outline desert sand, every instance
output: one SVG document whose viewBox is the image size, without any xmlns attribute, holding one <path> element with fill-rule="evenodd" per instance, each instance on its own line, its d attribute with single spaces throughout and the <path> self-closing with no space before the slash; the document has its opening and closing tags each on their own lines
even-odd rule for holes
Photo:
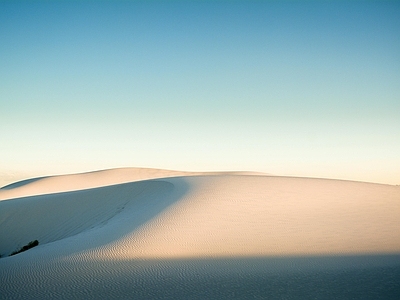
<svg viewBox="0 0 400 300">
<path fill-rule="evenodd" d="M 80 174 L 33 178 L 0 188 L 0 294 L 2 299 L 189 299 L 227 299 L 262 298 L 266 299 L 343 298 L 367 298 L 396 299 L 400 291 L 400 186 L 325 179 L 282 177 L 240 172 L 222 173 L 196 173 L 140 168 L 124 168 Z M 8 255 L 34 240 L 40 241 L 38 246 L 13 256 Z"/>
</svg>

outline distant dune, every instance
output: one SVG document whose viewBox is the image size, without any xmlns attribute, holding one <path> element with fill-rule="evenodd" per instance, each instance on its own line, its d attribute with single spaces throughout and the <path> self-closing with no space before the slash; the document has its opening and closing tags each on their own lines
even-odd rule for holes
<svg viewBox="0 0 400 300">
<path fill-rule="evenodd" d="M 223 299 L 263 298 L 267 299 L 342 298 L 396 298 L 400 292 L 400 186 L 322 179 L 280 177 L 248 173 L 194 173 L 152 169 L 126 168 L 70 175 L 37 178 L 14 183 L 0 189 L 0 294 L 2 299 L 100 299 L 150 299 L 154 298 L 173 299 Z M 33 240 L 39 240 L 39 245 L 16 255 L 8 256 Z"/>
</svg>

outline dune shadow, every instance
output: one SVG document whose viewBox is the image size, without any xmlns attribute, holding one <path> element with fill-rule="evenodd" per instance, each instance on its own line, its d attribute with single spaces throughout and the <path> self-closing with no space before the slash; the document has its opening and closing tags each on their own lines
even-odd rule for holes
<svg viewBox="0 0 400 300">
<path fill-rule="evenodd" d="M 44 262 L 46 269 L 46 286 L 37 285 L 38 280 L 17 280 L 22 273 L 7 277 L 0 289 L 6 300 L 16 292 L 22 296 L 50 299 L 56 296 L 65 299 L 208 299 L 397 299 L 400 292 L 400 254 L 391 255 L 358 255 L 294 257 L 244 257 L 136 260 L 88 260 L 83 263 L 78 261 L 60 261 L 56 266 L 49 262 Z M 27 268 L 25 276 L 30 275 L 34 270 Z"/>
<path fill-rule="evenodd" d="M 119 270 L 119 274 L 114 274 L 112 278 L 106 276 L 100 280 L 104 282 L 111 282 L 119 287 L 113 289 L 121 292 L 120 296 L 136 298 L 144 295 L 153 299 L 296 299 L 397 299 L 400 294 L 400 255 L 373 255 L 290 257 L 245 257 L 190 259 L 137 261 L 125 262 L 132 267 L 125 267 L 121 264 L 112 266 L 112 263 L 103 267 Z M 103 289 L 99 287 L 96 292 Z"/>
<path fill-rule="evenodd" d="M 0 202 L 0 215 L 2 235 L 0 236 L 1 254 L 8 254 L 32 240 L 38 240 L 41 244 L 33 250 L 38 251 L 44 245 L 56 241 L 60 243 L 65 239 L 76 236 L 72 246 L 64 246 L 72 252 L 100 246 L 111 242 L 133 231 L 153 218 L 177 201 L 186 193 L 188 188 L 184 178 L 175 178 L 173 182 L 157 179 L 126 183 L 82 190 L 4 200 Z M 82 237 L 78 237 L 87 231 L 91 231 Z"/>
</svg>

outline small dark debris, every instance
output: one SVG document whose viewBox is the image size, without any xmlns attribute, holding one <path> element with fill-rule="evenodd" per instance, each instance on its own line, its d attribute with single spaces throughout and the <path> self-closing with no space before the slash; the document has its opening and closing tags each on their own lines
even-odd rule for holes
<svg viewBox="0 0 400 300">
<path fill-rule="evenodd" d="M 27 245 L 23 246 L 20 250 L 12 252 L 10 255 L 11 256 L 15 255 L 28 250 L 34 247 L 39 245 L 39 241 L 38 240 L 34 240 L 34 241 L 29 242 Z"/>
</svg>

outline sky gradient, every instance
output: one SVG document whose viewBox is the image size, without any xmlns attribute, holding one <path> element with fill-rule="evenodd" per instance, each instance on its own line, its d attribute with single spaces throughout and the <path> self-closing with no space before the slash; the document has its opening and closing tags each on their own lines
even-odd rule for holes
<svg viewBox="0 0 400 300">
<path fill-rule="evenodd" d="M 19 171 L 38 174 L 78 172 L 117 167 L 147 167 L 197 171 L 214 170 L 248 170 L 280 175 L 335 178 L 395 184 L 400 184 L 400 1 L 76 1 L 0 1 L 0 172 Z"/>
</svg>

